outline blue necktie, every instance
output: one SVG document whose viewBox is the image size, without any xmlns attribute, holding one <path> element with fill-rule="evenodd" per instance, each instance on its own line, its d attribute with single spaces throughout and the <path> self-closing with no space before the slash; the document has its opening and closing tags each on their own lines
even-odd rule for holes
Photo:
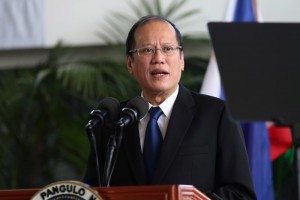
<svg viewBox="0 0 300 200">
<path fill-rule="evenodd" d="M 162 110 L 158 107 L 153 107 L 149 109 L 150 118 L 146 130 L 144 145 L 143 153 L 144 161 L 148 178 L 149 181 L 153 178 L 155 169 L 156 168 L 156 164 L 158 153 L 160 149 L 161 144 L 163 140 L 162 137 L 161 132 L 157 123 L 157 120 L 162 113 Z"/>
</svg>

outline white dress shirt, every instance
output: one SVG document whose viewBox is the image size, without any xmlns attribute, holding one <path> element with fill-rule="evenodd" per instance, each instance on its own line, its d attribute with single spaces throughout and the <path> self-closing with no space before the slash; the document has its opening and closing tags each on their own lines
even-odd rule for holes
<svg viewBox="0 0 300 200">
<path fill-rule="evenodd" d="M 165 137 L 166 133 L 170 117 L 172 112 L 173 106 L 178 94 L 179 86 L 177 86 L 177 87 L 173 94 L 167 98 L 164 102 L 162 102 L 159 106 L 163 112 L 158 119 L 158 124 L 162 134 L 163 140 Z M 143 150 L 144 142 L 146 129 L 148 122 L 150 118 L 150 114 L 148 112 L 139 122 L 139 131 L 140 141 L 142 152 Z M 149 109 L 154 105 L 152 105 L 149 102 Z M 144 94 L 140 95 L 143 96 L 143 95 Z"/>
</svg>

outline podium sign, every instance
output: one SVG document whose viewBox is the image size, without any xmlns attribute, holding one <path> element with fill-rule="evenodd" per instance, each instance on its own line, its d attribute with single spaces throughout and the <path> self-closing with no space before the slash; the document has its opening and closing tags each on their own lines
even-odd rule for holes
<svg viewBox="0 0 300 200">
<path fill-rule="evenodd" d="M 76 200 L 76 199 L 80 200 L 84 199 L 91 200 L 101 200 L 101 199 L 97 191 L 87 186 L 80 182 L 74 181 L 61 181 L 49 185 L 43 188 L 39 191 L 35 193 L 35 195 L 30 199 L 33 200 L 57 200 L 61 199 L 68 200 Z"/>
</svg>

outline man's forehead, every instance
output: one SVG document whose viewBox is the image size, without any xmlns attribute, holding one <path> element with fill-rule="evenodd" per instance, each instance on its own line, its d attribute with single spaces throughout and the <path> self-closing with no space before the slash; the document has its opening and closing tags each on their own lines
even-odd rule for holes
<svg viewBox="0 0 300 200">
<path fill-rule="evenodd" d="M 167 21 L 157 19 L 155 20 L 147 21 L 147 23 L 145 23 L 137 28 L 134 34 L 134 37 L 135 41 L 140 40 L 138 39 L 145 38 L 155 36 L 161 36 L 165 35 L 169 37 L 167 38 L 171 38 L 173 35 L 175 40 L 176 40 L 176 32 L 172 25 L 167 22 Z M 151 31 L 151 34 L 146 34 L 148 33 L 144 31 Z M 156 26 L 158 25 L 159 27 Z"/>
</svg>

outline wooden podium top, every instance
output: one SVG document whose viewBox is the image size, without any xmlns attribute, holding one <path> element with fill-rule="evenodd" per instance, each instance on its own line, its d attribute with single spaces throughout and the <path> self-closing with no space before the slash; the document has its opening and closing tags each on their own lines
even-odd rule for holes
<svg viewBox="0 0 300 200">
<path fill-rule="evenodd" d="M 210 199 L 194 187 L 190 185 L 159 185 L 155 186 L 129 186 L 111 187 L 103 188 L 105 187 L 92 188 L 97 191 L 104 200 L 142 200 L 140 199 L 147 200 L 210 200 Z M 18 189 L 14 190 L 0 190 L 0 200 L 30 200 L 39 189 Z"/>
</svg>

